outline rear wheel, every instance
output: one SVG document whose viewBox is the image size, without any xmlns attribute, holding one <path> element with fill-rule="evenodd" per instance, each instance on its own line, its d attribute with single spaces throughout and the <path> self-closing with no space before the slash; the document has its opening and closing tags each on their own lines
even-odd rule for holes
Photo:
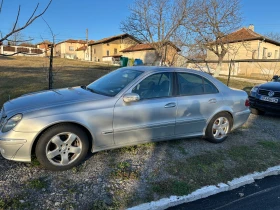
<svg viewBox="0 0 280 210">
<path fill-rule="evenodd" d="M 50 170 L 59 171 L 66 170 L 78 165 L 86 156 L 88 151 L 89 145 L 88 137 L 83 130 L 76 126 L 72 125 L 57 125 L 46 130 L 40 137 L 35 149 L 35 153 L 38 160 L 44 167 Z"/>
<path fill-rule="evenodd" d="M 255 108 L 250 108 L 251 113 L 257 115 L 264 115 L 265 113 L 265 111 L 262 111 Z"/>
<path fill-rule="evenodd" d="M 220 143 L 224 141 L 227 137 L 229 132 L 230 132 L 232 125 L 232 118 L 230 114 L 223 112 L 225 113 L 220 113 L 214 116 L 209 123 L 206 130 L 205 135 L 207 140 L 213 143 Z"/>
</svg>

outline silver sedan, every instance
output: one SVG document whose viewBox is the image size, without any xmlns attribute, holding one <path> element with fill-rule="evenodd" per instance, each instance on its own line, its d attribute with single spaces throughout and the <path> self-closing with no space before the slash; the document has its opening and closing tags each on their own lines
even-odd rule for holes
<svg viewBox="0 0 280 210">
<path fill-rule="evenodd" d="M 59 89 L 31 93 L 6 102 L 1 109 L 0 118 L 0 150 L 3 157 L 11 160 L 27 162 L 31 162 L 31 155 L 35 154 L 39 162 L 46 168 L 50 170 L 67 170 L 79 164 L 85 157 L 89 151 L 94 152 L 154 141 L 158 141 L 198 136 L 202 136 L 211 142 L 219 143 L 225 140 L 229 132 L 245 123 L 250 114 L 247 95 L 244 91 L 230 89 L 222 83 L 206 73 L 188 69 L 180 68 L 154 67 L 128 67 L 116 70 L 104 76 L 87 86 Z"/>
</svg>

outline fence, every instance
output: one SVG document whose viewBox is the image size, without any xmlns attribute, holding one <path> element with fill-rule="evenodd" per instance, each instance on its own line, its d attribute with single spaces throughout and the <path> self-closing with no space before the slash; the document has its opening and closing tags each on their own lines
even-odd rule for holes
<svg viewBox="0 0 280 210">
<path fill-rule="evenodd" d="M 18 56 L 44 56 L 44 54 L 42 50 L 37 48 L 28 47 L 16 46 L 0 46 L 0 55 L 9 56 L 15 55 Z"/>
<path fill-rule="evenodd" d="M 241 76 L 244 77 L 259 78 L 269 80 L 271 79 L 273 75 L 275 75 L 280 74 L 280 59 L 245 59 L 241 60 L 226 60 L 222 62 L 220 74 L 225 75 Z M 216 70 L 218 66 L 218 61 L 214 60 L 190 60 L 186 62 L 186 67 L 198 69 L 212 73 L 214 73 Z"/>
</svg>

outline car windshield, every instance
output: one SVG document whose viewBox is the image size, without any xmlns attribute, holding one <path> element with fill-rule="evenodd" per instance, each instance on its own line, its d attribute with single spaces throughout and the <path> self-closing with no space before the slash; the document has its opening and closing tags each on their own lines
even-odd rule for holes
<svg viewBox="0 0 280 210">
<path fill-rule="evenodd" d="M 109 96 L 114 96 L 116 95 L 131 82 L 136 78 L 143 73 L 142 71 L 127 69 L 121 69 L 114 71 L 102 77 L 94 82 L 85 87 L 89 90 L 98 94 Z"/>
</svg>

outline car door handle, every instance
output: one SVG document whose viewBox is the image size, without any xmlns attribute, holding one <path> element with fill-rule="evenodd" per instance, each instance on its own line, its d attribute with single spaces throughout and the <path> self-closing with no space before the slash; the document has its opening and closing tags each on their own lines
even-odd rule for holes
<svg viewBox="0 0 280 210">
<path fill-rule="evenodd" d="M 169 103 L 165 105 L 164 108 L 169 108 L 176 107 L 176 103 Z"/>
<path fill-rule="evenodd" d="M 210 103 L 216 103 L 218 101 L 214 98 L 212 99 L 211 99 L 207 102 Z"/>
</svg>

